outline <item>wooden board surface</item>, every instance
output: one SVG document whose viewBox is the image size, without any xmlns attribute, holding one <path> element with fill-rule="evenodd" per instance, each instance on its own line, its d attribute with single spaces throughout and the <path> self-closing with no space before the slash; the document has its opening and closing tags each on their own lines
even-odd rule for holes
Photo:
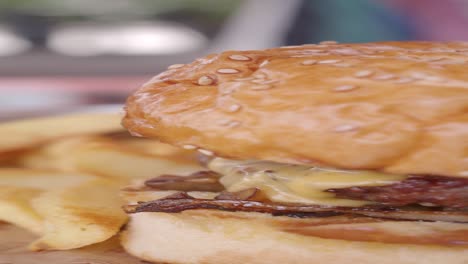
<svg viewBox="0 0 468 264">
<path fill-rule="evenodd" d="M 34 235 L 14 226 L 0 222 L 0 264 L 40 264 L 44 263 L 51 264 L 138 264 L 149 263 L 137 259 L 127 254 L 120 245 L 117 236 L 105 242 L 80 249 L 64 251 L 52 251 L 32 252 L 27 250 L 26 246 L 36 238 Z"/>
</svg>

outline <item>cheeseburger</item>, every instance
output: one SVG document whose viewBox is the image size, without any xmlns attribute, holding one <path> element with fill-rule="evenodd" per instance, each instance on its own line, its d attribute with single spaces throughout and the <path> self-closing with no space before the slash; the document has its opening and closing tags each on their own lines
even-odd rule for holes
<svg viewBox="0 0 468 264">
<path fill-rule="evenodd" d="M 123 191 L 131 199 L 125 208 L 131 219 L 122 238 L 123 245 L 129 253 L 149 261 L 171 263 L 335 263 L 403 264 L 418 263 L 468 263 L 468 43 L 408 42 L 392 42 L 357 44 L 341 44 L 326 42 L 315 45 L 291 46 L 264 50 L 230 51 L 206 56 L 186 65 L 174 65 L 148 82 L 128 99 L 123 124 L 133 135 L 153 138 L 187 149 L 197 149 L 202 155 L 206 170 L 187 175 L 160 175 Z"/>
</svg>

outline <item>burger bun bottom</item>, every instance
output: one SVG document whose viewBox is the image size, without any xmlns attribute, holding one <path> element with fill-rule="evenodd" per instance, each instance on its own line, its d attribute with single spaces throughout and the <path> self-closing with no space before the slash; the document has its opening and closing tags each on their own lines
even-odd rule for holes
<svg viewBox="0 0 468 264">
<path fill-rule="evenodd" d="M 211 210 L 191 210 L 178 213 L 143 212 L 131 214 L 131 219 L 121 238 L 124 248 L 131 254 L 147 261 L 159 263 L 188 264 L 208 263 L 225 264 L 243 263 L 262 264 L 280 263 L 311 264 L 317 263 L 350 264 L 358 263 L 363 264 L 399 264 L 446 263 L 457 264 L 468 263 L 468 249 L 461 247 L 450 247 L 369 242 L 362 242 L 320 238 L 285 232 L 272 225 L 266 225 L 264 220 L 273 216 L 257 213 L 236 213 Z"/>
</svg>

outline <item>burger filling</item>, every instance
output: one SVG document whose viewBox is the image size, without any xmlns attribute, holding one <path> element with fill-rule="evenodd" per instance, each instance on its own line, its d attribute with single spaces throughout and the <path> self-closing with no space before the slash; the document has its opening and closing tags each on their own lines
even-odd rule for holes
<svg viewBox="0 0 468 264">
<path fill-rule="evenodd" d="M 468 222 L 468 179 L 437 176 L 405 175 L 394 175 L 371 171 L 353 171 L 260 161 L 238 161 L 216 158 L 205 163 L 210 170 L 197 172 L 187 176 L 163 175 L 146 181 L 144 187 L 130 188 L 124 190 L 133 202 L 125 208 L 128 213 L 152 212 L 179 213 L 190 209 L 192 213 L 205 214 L 201 209 L 214 210 L 218 212 L 236 212 L 235 217 L 239 218 L 247 217 L 243 212 L 267 214 L 280 217 L 270 218 L 268 225 L 276 226 L 285 232 L 325 238 L 389 243 L 434 244 L 454 246 L 468 246 L 468 240 L 466 224 Z"/>
<path fill-rule="evenodd" d="M 219 210 L 256 212 L 299 217 L 324 216 L 345 214 L 362 215 L 373 217 L 413 220 L 468 222 L 468 179 L 434 176 L 419 176 L 387 174 L 373 171 L 354 171 L 261 161 L 241 161 L 216 158 L 206 164 L 210 170 L 195 173 L 189 176 L 163 175 L 145 182 L 145 190 L 173 191 L 156 200 L 127 207 L 129 212 L 151 211 L 176 212 L 192 209 L 215 209 Z"/>
<path fill-rule="evenodd" d="M 434 176 L 413 176 L 388 174 L 371 171 L 354 171 L 286 164 L 262 161 L 237 161 L 221 159 L 214 159 L 208 165 L 210 169 L 222 175 L 220 181 L 228 191 L 234 192 L 250 188 L 258 188 L 264 192 L 270 200 L 277 202 L 286 202 L 335 206 L 349 206 L 354 207 L 375 204 L 379 204 L 395 206 L 418 205 L 429 207 L 440 207 L 458 209 L 468 209 L 468 179 Z"/>
</svg>

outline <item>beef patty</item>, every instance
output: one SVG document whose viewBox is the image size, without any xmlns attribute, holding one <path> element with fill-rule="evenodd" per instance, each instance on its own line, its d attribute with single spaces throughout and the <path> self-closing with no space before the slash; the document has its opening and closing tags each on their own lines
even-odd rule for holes
<svg viewBox="0 0 468 264">
<path fill-rule="evenodd" d="M 389 185 L 381 186 L 356 186 L 354 187 L 326 190 L 333 193 L 340 198 L 371 201 L 386 205 L 397 206 L 401 206 L 417 204 L 425 206 L 436 207 L 442 207 L 458 209 L 468 209 L 468 179 L 446 177 L 440 176 L 419 175 L 417 176 L 411 176 L 400 182 Z"/>
</svg>

